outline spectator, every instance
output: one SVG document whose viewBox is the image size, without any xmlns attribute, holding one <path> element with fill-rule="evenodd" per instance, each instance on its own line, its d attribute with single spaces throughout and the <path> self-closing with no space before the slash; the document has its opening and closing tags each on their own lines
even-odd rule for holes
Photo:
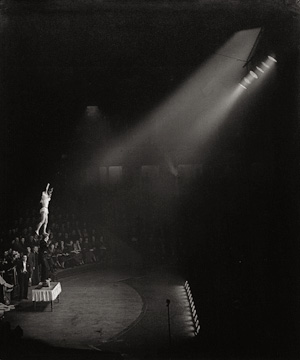
<svg viewBox="0 0 300 360">
<path fill-rule="evenodd" d="M 76 240 L 74 244 L 73 245 L 73 252 L 75 255 L 75 259 L 77 264 L 79 265 L 84 264 L 82 255 L 82 251 L 81 246 L 79 240 Z"/>
<path fill-rule="evenodd" d="M 25 237 L 21 237 L 20 242 L 20 247 L 21 251 L 19 251 L 21 255 L 22 254 L 26 254 L 27 250 L 27 246 L 25 241 Z"/>
<path fill-rule="evenodd" d="M 62 253 L 59 246 L 59 242 L 58 244 L 57 240 L 54 244 L 54 249 L 53 251 L 56 263 L 56 267 L 60 268 L 62 267 L 61 265 L 60 258 L 62 255 Z"/>
<path fill-rule="evenodd" d="M 85 237 L 82 249 L 83 255 L 83 259 L 85 264 L 95 262 L 96 260 L 95 256 L 93 252 L 93 250 L 89 241 L 89 238 L 87 237 Z"/>
<path fill-rule="evenodd" d="M 58 247 L 58 243 L 51 243 L 48 249 L 48 253 L 51 257 L 52 261 L 51 260 L 53 268 L 56 269 L 58 267 L 60 267 L 60 263 L 59 265 L 57 257 L 58 253 L 57 248 Z"/>
<path fill-rule="evenodd" d="M 54 235 L 51 230 L 50 232 L 49 230 L 49 244 L 54 244 L 55 242 Z"/>
<path fill-rule="evenodd" d="M 9 289 L 14 287 L 14 285 L 7 283 L 1 275 L 0 276 L 0 285 L 1 285 Z"/>
<path fill-rule="evenodd" d="M 71 240 L 67 241 L 66 239 L 67 239 L 69 238 L 65 236 L 65 244 L 66 249 L 67 253 L 69 253 L 74 250 L 73 243 L 73 241 Z M 67 235 L 66 233 L 65 235 Z"/>
<path fill-rule="evenodd" d="M 35 246 L 39 247 L 40 246 L 40 242 L 42 238 L 42 236 L 37 236 L 35 235 L 33 239 L 33 241 L 32 245 L 30 245 L 33 249 Z"/>
<path fill-rule="evenodd" d="M 35 256 L 33 252 L 32 251 L 30 246 L 28 246 L 27 249 L 27 257 L 30 268 L 30 270 L 28 284 L 29 287 L 32 286 L 32 281 L 33 271 L 35 267 Z"/>
<path fill-rule="evenodd" d="M 34 241 L 34 236 L 33 235 L 29 235 L 28 240 L 28 246 L 30 246 L 33 250 L 34 244 L 35 246 Z"/>
<path fill-rule="evenodd" d="M 12 242 L 12 246 L 13 250 L 17 251 L 20 254 L 24 253 L 23 252 L 23 248 L 21 244 L 20 245 L 20 241 L 19 237 L 15 237 L 15 238 Z"/>
<path fill-rule="evenodd" d="M 95 261 L 99 261 L 100 257 L 100 250 L 98 245 L 100 245 L 96 242 L 96 238 L 93 234 L 91 237 L 91 247 L 90 245 L 91 251 L 93 251 L 95 259 Z"/>
<path fill-rule="evenodd" d="M 102 262 L 106 262 L 107 250 L 107 248 L 104 242 L 104 236 L 102 235 L 101 234 L 98 244 L 100 256 L 100 261 Z"/>
<path fill-rule="evenodd" d="M 84 228 L 82 234 L 82 235 L 84 238 L 88 238 L 89 235 L 87 230 L 88 229 Z"/>
<path fill-rule="evenodd" d="M 28 289 L 29 275 L 31 270 L 27 259 L 27 255 L 23 255 L 21 260 L 19 261 L 17 265 L 18 279 L 19 287 L 20 285 L 19 299 L 28 299 Z"/>
<path fill-rule="evenodd" d="M 17 285 L 17 279 L 16 266 L 20 258 L 20 254 L 11 248 L 4 253 L 4 257 L 5 257 L 2 263 L 2 270 L 4 270 L 5 271 L 3 276 L 6 281 L 15 285 Z"/>
<path fill-rule="evenodd" d="M 72 266 L 70 267 L 76 266 L 80 264 L 80 261 L 77 255 L 77 253 L 74 248 L 74 244 L 72 240 L 70 240 L 66 245 L 66 249 L 68 254 L 68 258 L 66 261 L 68 262 L 68 266 Z"/>
<path fill-rule="evenodd" d="M 73 229 L 71 233 L 71 236 L 70 237 L 73 242 L 77 242 L 75 241 L 79 238 L 78 237 L 77 233 L 75 229 Z"/>
<path fill-rule="evenodd" d="M 67 260 L 67 256 L 64 243 L 64 240 L 60 240 L 59 244 L 57 248 L 57 255 L 58 261 L 62 269 L 63 268 L 64 270 L 65 266 L 65 261 Z"/>
<path fill-rule="evenodd" d="M 10 295 L 9 293 L 13 290 L 14 286 L 14 285 L 7 283 L 1 275 L 0 276 L 0 302 L 6 304 L 7 306 L 10 302 Z"/>
<path fill-rule="evenodd" d="M 33 230 L 31 226 L 29 226 L 28 229 L 28 236 L 33 235 Z"/>
</svg>

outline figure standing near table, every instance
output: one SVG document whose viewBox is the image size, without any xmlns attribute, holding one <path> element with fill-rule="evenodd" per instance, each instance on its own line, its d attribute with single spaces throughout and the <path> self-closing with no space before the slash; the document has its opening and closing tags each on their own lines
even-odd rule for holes
<svg viewBox="0 0 300 360">
<path fill-rule="evenodd" d="M 40 210 L 41 218 L 40 222 L 39 223 L 35 232 L 38 236 L 39 235 L 39 231 L 43 225 L 43 234 L 48 235 L 46 229 L 47 231 L 48 220 L 48 216 L 49 212 L 48 208 L 51 197 L 53 192 L 53 188 L 52 187 L 49 191 L 50 184 L 48 183 L 46 187 L 45 191 L 42 192 L 42 194 L 40 202 L 42 206 Z"/>
<path fill-rule="evenodd" d="M 31 271 L 30 265 L 28 261 L 27 255 L 23 255 L 22 259 L 19 261 L 17 265 L 18 281 L 20 288 L 19 300 L 26 299 L 28 299 L 28 292 L 29 278 Z"/>
<path fill-rule="evenodd" d="M 32 284 L 33 286 L 37 285 L 40 281 L 40 271 L 39 252 L 39 248 L 38 246 L 34 246 L 33 250 L 34 258 L 34 264 L 32 276 Z"/>
<path fill-rule="evenodd" d="M 32 280 L 33 272 L 35 268 L 35 256 L 33 252 L 32 251 L 30 246 L 28 246 L 27 249 L 27 259 L 30 266 L 29 281 L 28 286 L 30 287 L 32 284 Z"/>
<path fill-rule="evenodd" d="M 41 265 L 41 282 L 44 284 L 47 282 L 45 281 L 49 279 L 50 267 L 48 260 L 48 247 L 49 235 L 44 235 L 44 237 L 41 241 L 40 243 L 39 256 L 39 262 Z"/>
</svg>

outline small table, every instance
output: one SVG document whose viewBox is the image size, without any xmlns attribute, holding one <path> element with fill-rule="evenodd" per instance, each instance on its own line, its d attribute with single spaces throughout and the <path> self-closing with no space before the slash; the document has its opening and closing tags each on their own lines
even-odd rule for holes
<svg viewBox="0 0 300 360">
<path fill-rule="evenodd" d="M 39 286 L 35 287 L 32 291 L 32 300 L 34 304 L 34 310 L 36 307 L 36 302 L 50 302 L 51 304 L 51 311 L 53 311 L 53 302 L 56 298 L 57 299 L 59 303 L 59 296 L 62 291 L 60 282 L 52 282 L 49 287 L 47 286 Z"/>
</svg>

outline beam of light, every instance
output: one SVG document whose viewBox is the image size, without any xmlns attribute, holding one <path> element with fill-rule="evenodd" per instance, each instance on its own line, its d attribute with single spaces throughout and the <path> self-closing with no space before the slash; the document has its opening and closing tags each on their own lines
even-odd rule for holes
<svg viewBox="0 0 300 360">
<path fill-rule="evenodd" d="M 192 332 L 196 331 L 195 330 L 194 325 L 191 325 L 187 327 L 188 330 Z"/>
<path fill-rule="evenodd" d="M 195 122 L 194 126 L 190 128 L 189 137 L 189 143 L 198 143 L 198 147 L 204 145 L 210 141 L 222 123 L 222 120 L 226 118 L 244 91 L 237 83 L 231 90 L 226 93 L 224 92 L 215 105 L 216 106 L 211 108 L 204 114 L 198 118 L 198 122 Z"/>
<path fill-rule="evenodd" d="M 96 156 L 96 162 L 106 164 L 118 164 L 122 163 L 131 150 L 135 149 L 144 144 L 150 139 L 155 139 L 157 146 L 161 147 L 164 154 L 171 149 L 186 145 L 190 146 L 208 140 L 241 93 L 235 87 L 241 77 L 243 70 L 243 65 L 256 39 L 260 29 L 252 29 L 235 33 L 230 40 L 204 64 L 171 95 L 158 107 L 151 112 L 135 129 L 116 140 L 108 150 L 103 154 Z M 171 164 L 170 171 L 176 174 Z M 242 87 L 237 88 L 243 91 Z"/>
<path fill-rule="evenodd" d="M 185 290 L 183 293 L 183 291 L 179 291 L 181 292 L 178 292 L 178 296 L 180 296 L 182 298 L 187 298 Z"/>
<path fill-rule="evenodd" d="M 195 336 L 194 332 L 190 332 L 186 335 L 189 337 L 195 337 Z"/>
<path fill-rule="evenodd" d="M 183 287 L 184 288 L 177 289 L 177 294 L 178 292 L 181 296 L 184 295 L 185 295 L 185 288 Z"/>
<path fill-rule="evenodd" d="M 194 324 L 193 321 L 192 317 L 189 319 L 182 320 L 183 323 L 187 325 L 193 325 Z"/>
</svg>

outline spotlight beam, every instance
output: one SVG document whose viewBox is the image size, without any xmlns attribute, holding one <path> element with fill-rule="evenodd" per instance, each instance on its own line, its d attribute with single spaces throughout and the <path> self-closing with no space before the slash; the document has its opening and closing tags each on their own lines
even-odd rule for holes
<svg viewBox="0 0 300 360">
<path fill-rule="evenodd" d="M 193 146 L 198 142 L 204 141 L 209 138 L 223 118 L 221 112 L 227 112 L 232 103 L 228 102 L 233 100 L 239 92 L 236 88 L 244 68 L 238 64 L 241 60 L 245 62 L 256 41 L 261 29 L 251 29 L 234 34 L 231 39 L 198 70 L 159 106 L 150 113 L 137 127 L 114 142 L 105 154 L 98 154 L 95 159 L 97 163 L 108 164 L 122 164 L 133 148 L 137 149 L 142 145 L 147 143 L 147 139 L 152 139 L 157 147 L 161 147 L 163 153 L 167 153 L 169 149 L 192 145 L 191 138 L 194 140 Z M 194 129 L 198 130 L 196 134 L 190 134 Z"/>
</svg>

